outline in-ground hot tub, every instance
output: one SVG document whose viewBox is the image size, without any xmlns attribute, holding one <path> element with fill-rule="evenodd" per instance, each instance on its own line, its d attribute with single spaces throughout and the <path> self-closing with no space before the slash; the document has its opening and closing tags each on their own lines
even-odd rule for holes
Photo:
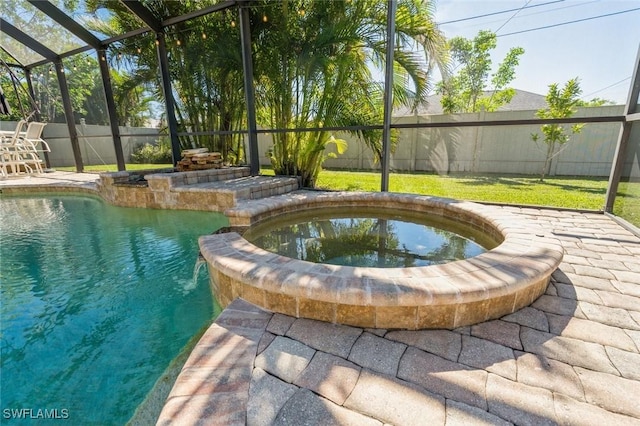
<svg viewBox="0 0 640 426">
<path fill-rule="evenodd" d="M 416 329 L 425 328 L 454 328 L 500 317 L 528 305 L 545 292 L 551 275 L 562 259 L 562 246 L 548 232 L 502 208 L 440 198 L 392 193 L 334 193 L 300 192 L 253 202 L 249 205 L 226 212 L 232 224 L 259 226 L 270 218 L 277 217 L 286 221 L 291 213 L 303 211 L 320 215 L 328 208 L 349 209 L 358 218 L 358 209 L 375 209 L 386 214 L 411 213 L 407 216 L 424 215 L 451 220 L 481 236 L 488 251 L 463 259 L 442 263 L 442 259 L 415 267 L 416 262 L 406 261 L 403 267 L 355 266 L 311 262 L 281 255 L 260 248 L 235 232 L 200 237 L 200 250 L 208 263 L 213 293 L 222 307 L 239 297 L 270 310 L 288 315 L 363 327 Z"/>
<path fill-rule="evenodd" d="M 463 223 L 440 216 L 419 212 L 364 207 L 352 208 L 329 207 L 321 209 L 313 209 L 280 215 L 263 220 L 242 233 L 243 237 L 253 244 L 270 252 L 295 259 L 335 265 L 382 268 L 428 266 L 474 257 L 496 247 L 501 241 L 494 240 L 492 236 Z"/>
</svg>

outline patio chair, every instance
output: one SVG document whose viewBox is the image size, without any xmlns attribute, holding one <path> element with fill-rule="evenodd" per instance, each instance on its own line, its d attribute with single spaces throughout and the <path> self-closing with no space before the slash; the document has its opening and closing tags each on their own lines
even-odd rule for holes
<svg viewBox="0 0 640 426">
<path fill-rule="evenodd" d="M 2 150 L 0 153 L 0 176 L 4 177 L 8 177 L 10 175 L 18 175 L 24 173 L 29 174 L 33 174 L 33 169 L 29 166 L 25 160 L 18 156 L 8 151 Z M 9 167 L 12 170 L 9 173 Z"/>
<path fill-rule="evenodd" d="M 25 120 L 20 120 L 16 125 L 16 127 L 13 132 L 9 131 L 2 131 L 0 134 L 0 144 L 3 146 L 7 144 L 14 143 L 17 141 L 20 136 L 24 134 L 24 127 L 28 122 Z"/>
<path fill-rule="evenodd" d="M 51 152 L 49 145 L 41 137 L 45 123 L 39 122 L 30 122 L 25 133 L 19 136 L 19 140 L 17 142 L 21 149 L 20 154 L 22 158 L 28 165 L 32 165 L 38 173 L 43 173 L 42 165 L 44 161 L 40 158 L 39 153 L 44 152 Z"/>
<path fill-rule="evenodd" d="M 14 131 L 11 135 L 4 134 L 0 134 L 0 174 L 5 177 L 11 174 L 20 174 L 24 168 L 24 172 L 28 174 L 33 173 L 33 169 L 27 164 L 23 155 L 24 154 L 24 150 L 20 140 L 21 135 L 23 135 L 23 128 L 28 123 L 24 120 L 19 120 Z M 9 167 L 11 168 L 11 172 L 9 172 Z"/>
<path fill-rule="evenodd" d="M 26 133 L 20 137 L 22 144 L 36 152 L 51 152 L 49 145 L 41 137 L 44 127 L 48 123 L 36 122 L 30 122 L 27 127 Z"/>
</svg>

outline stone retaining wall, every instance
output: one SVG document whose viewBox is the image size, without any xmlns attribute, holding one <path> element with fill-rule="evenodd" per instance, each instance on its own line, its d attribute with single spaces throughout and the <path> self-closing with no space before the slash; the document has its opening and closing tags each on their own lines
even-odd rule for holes
<svg viewBox="0 0 640 426">
<path fill-rule="evenodd" d="M 143 175 L 146 181 L 131 181 L 132 177 L 142 175 L 144 172 L 128 172 L 100 173 L 100 179 L 97 183 L 100 195 L 107 201 L 115 206 L 163 209 L 174 209 L 216 211 L 222 211 L 234 205 L 234 200 L 232 199 L 225 203 L 221 203 L 216 193 L 210 190 L 196 191 L 181 191 L 175 190 L 181 186 L 217 182 L 249 176 L 250 172 L 248 167 L 235 167 L 186 172 L 156 173 Z"/>
</svg>

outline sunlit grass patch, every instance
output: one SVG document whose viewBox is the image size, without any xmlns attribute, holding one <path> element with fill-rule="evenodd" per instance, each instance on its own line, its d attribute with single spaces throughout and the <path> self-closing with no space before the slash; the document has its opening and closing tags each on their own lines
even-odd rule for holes
<svg viewBox="0 0 640 426">
<path fill-rule="evenodd" d="M 395 173 L 390 175 L 389 191 L 395 192 L 412 193 L 475 201 L 515 204 L 548 206 L 577 209 L 602 210 L 608 181 L 606 178 L 572 177 L 550 177 L 541 182 L 538 177 L 530 176 L 464 175 L 443 176 L 431 174 L 401 174 Z M 352 172 L 323 170 L 320 174 L 317 184 L 319 188 L 354 191 L 380 191 L 380 174 L 369 172 Z"/>
</svg>

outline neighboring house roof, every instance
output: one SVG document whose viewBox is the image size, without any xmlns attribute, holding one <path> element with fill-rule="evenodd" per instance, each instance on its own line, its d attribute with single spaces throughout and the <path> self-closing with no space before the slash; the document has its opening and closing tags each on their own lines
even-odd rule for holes
<svg viewBox="0 0 640 426">
<path fill-rule="evenodd" d="M 534 93 L 516 89 L 516 92 L 510 103 L 499 108 L 498 111 L 533 110 L 538 110 L 547 106 L 546 100 L 544 95 Z M 443 114 L 441 102 L 441 95 L 435 94 L 430 96 L 426 99 L 427 104 L 419 107 L 417 113 L 419 115 L 434 115 Z M 394 116 L 409 116 L 414 114 L 408 107 L 402 107 L 396 110 Z M 491 92 L 485 92 L 486 95 Z"/>
</svg>

